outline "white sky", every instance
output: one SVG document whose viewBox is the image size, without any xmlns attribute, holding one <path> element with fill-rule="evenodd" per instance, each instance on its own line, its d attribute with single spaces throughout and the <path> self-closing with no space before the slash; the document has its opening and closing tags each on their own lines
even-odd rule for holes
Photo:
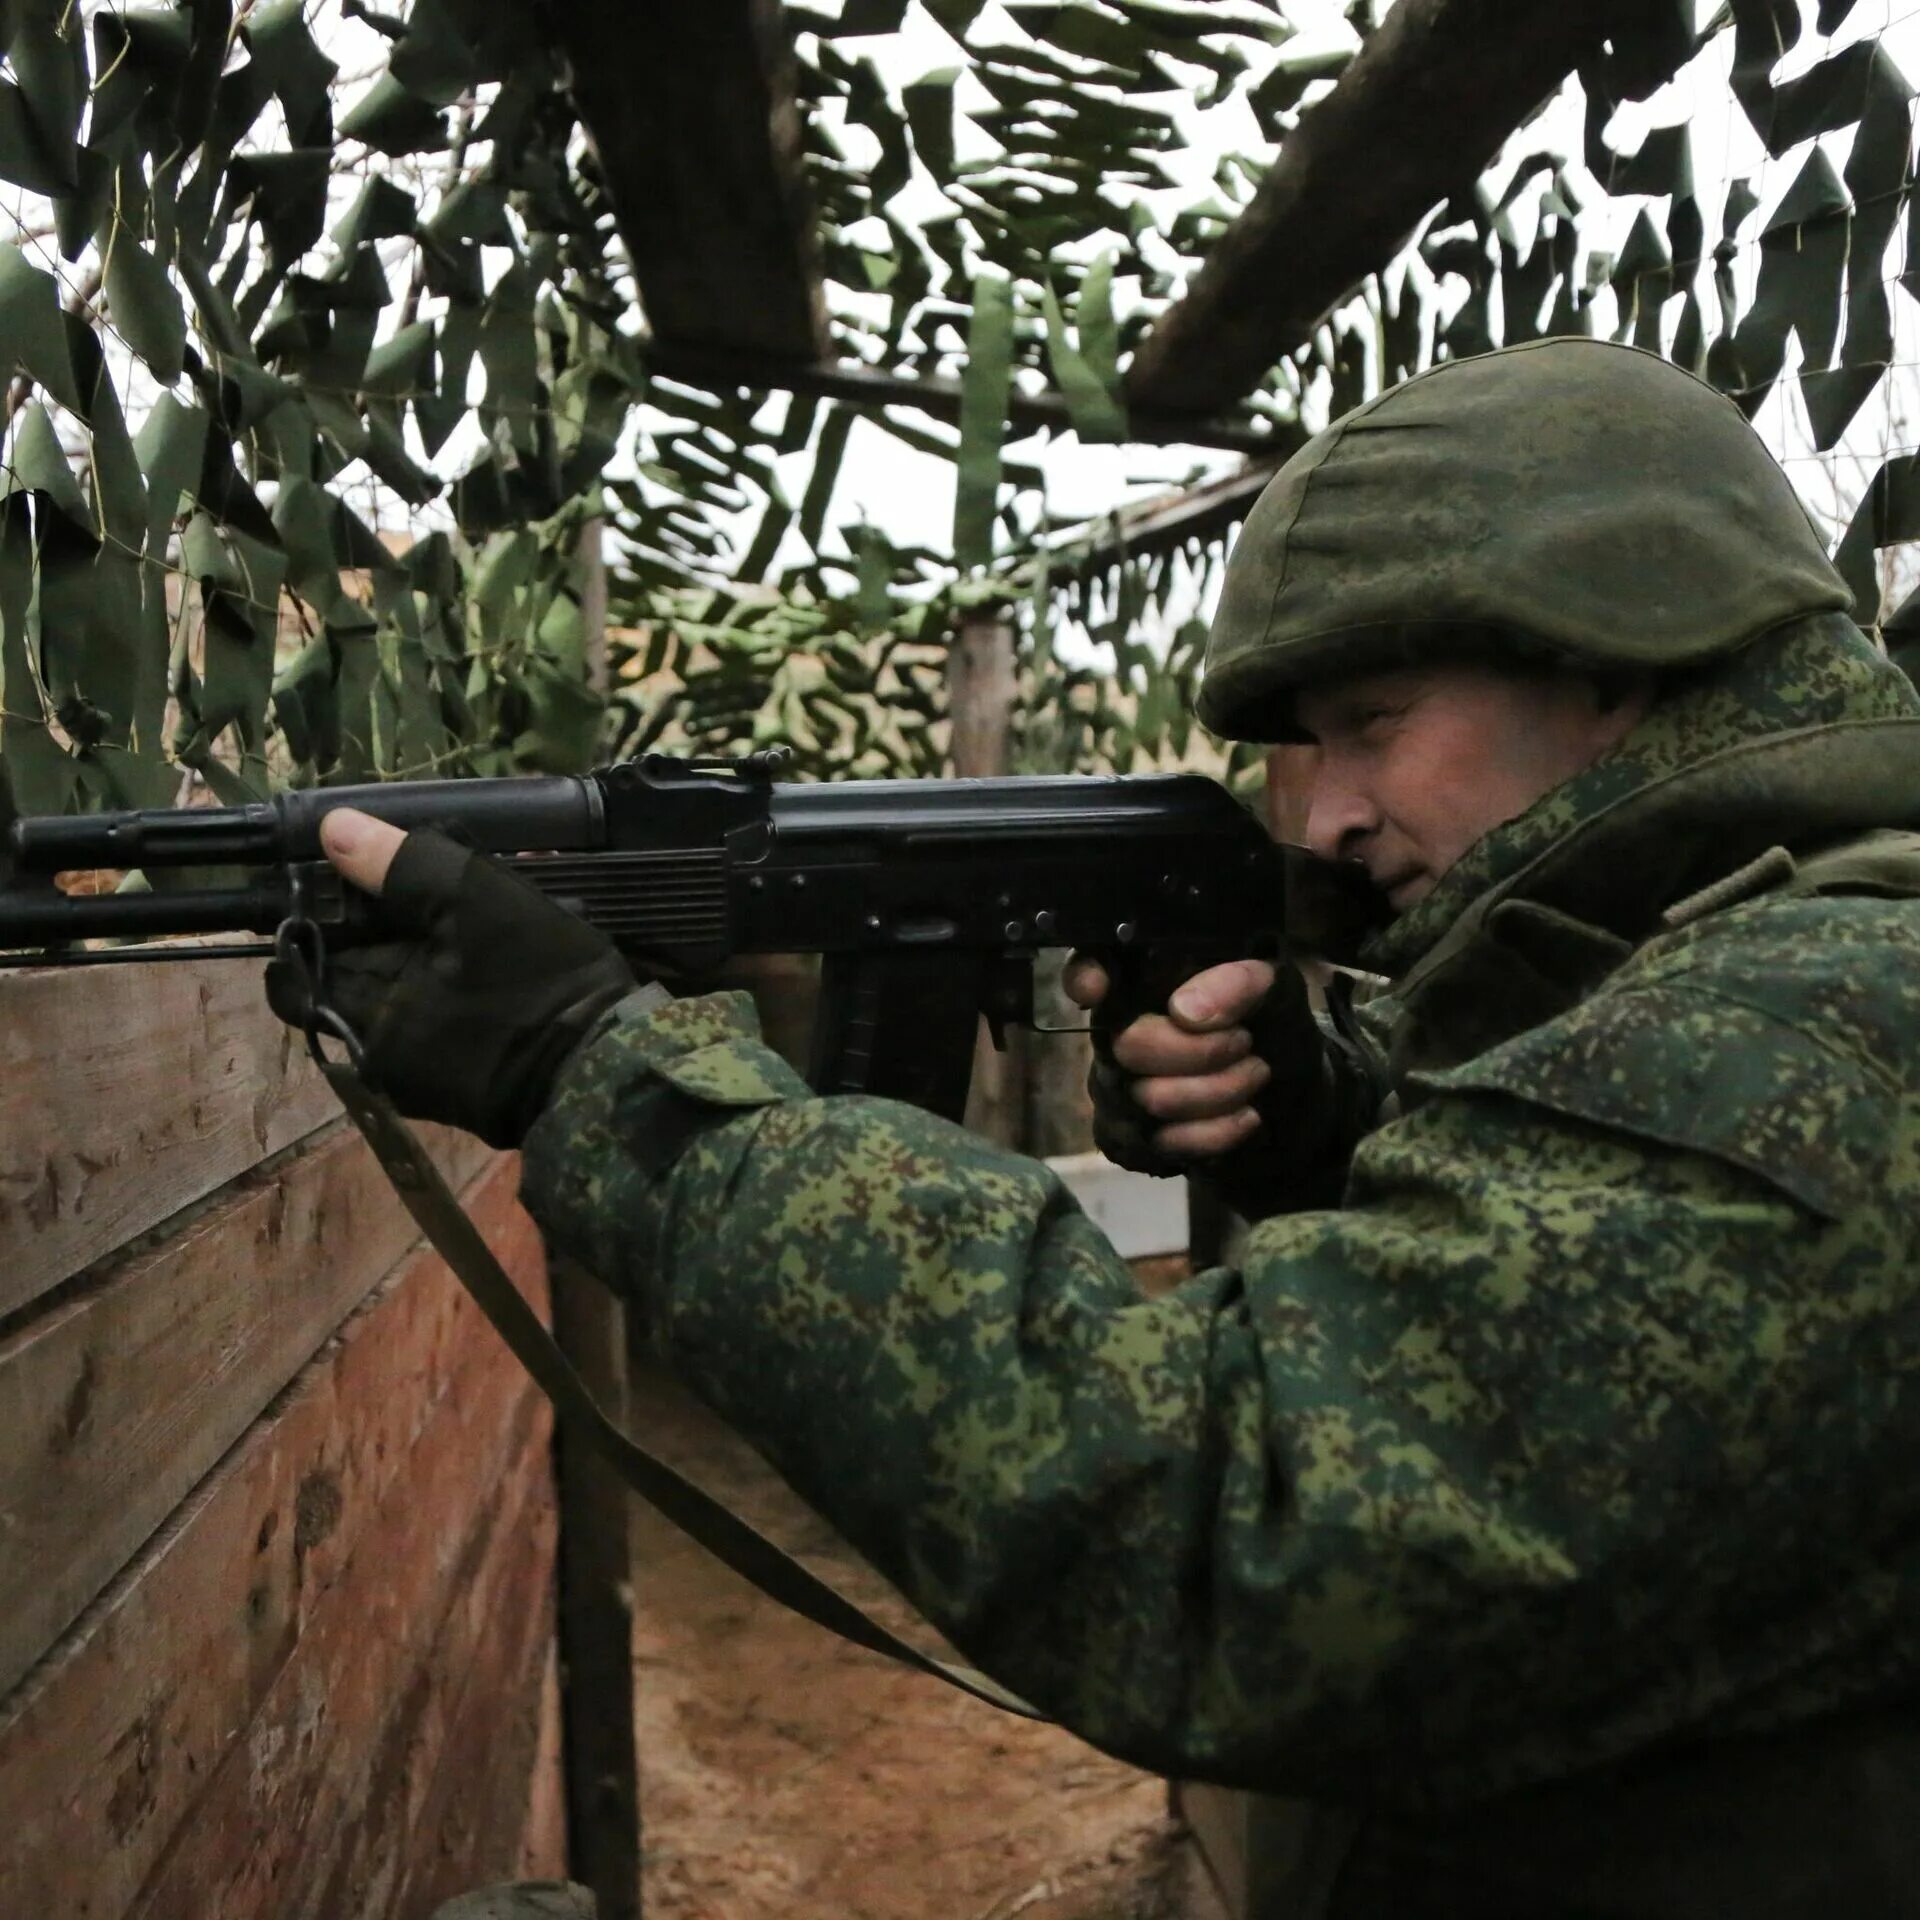
<svg viewBox="0 0 1920 1920">
<path fill-rule="evenodd" d="M 1609 130 L 1610 145 L 1630 152 L 1649 128 L 1685 120 L 1691 128 L 1696 185 L 1709 245 L 1717 236 L 1728 184 L 1748 178 L 1763 202 L 1746 231 L 1755 233 L 1804 164 L 1806 146 L 1771 160 L 1726 85 L 1734 41 L 1729 31 L 1718 36 L 1689 68 L 1645 102 L 1624 105 Z M 1836 450 L 1815 456 L 1795 381 L 1783 378 L 1754 424 L 1793 474 L 1811 507 L 1838 532 L 1888 449 L 1913 445 L 1920 418 L 1914 363 L 1920 360 L 1920 309 L 1898 292 L 1893 298 L 1898 372 L 1864 407 Z M 879 430 L 855 427 L 834 517 L 863 512 L 897 540 L 941 548 L 950 536 L 954 477 L 946 463 L 905 449 Z M 1071 434 L 1016 443 L 1008 452 L 1041 462 L 1053 511 L 1091 517 L 1155 489 L 1126 485 L 1129 473 L 1158 472 L 1174 483 L 1196 465 L 1219 471 L 1237 465 L 1238 456 L 1200 448 L 1126 449 L 1081 446 Z M 1612 254 L 1623 244 L 1639 201 L 1607 203 L 1580 166 L 1583 107 L 1571 85 L 1512 146 L 1508 160 L 1552 148 L 1572 159 L 1593 211 L 1583 234 L 1588 251 Z M 1855 39 L 1880 37 L 1901 71 L 1920 82 L 1920 8 L 1903 0 L 1862 0 L 1831 40 L 1812 31 L 1812 5 L 1806 0 L 1807 31 L 1776 77 L 1790 79 Z M 1182 101 L 1174 109 L 1188 144 L 1165 157 L 1198 197 L 1208 192 L 1220 156 L 1233 150 L 1269 160 L 1274 153 L 1239 93 L 1207 114 Z M 945 34 L 923 22 L 925 32 L 905 34 L 882 66 L 890 80 L 906 81 L 961 57 Z M 1294 15 L 1305 24 L 1285 56 L 1353 41 L 1337 4 L 1295 0 Z M 902 214 L 938 209 L 940 198 L 918 180 L 897 202 Z M 1844 166 L 1853 135 L 1850 128 L 1822 139 L 1837 168 Z M 1530 237 L 1537 192 L 1525 195 L 1514 211 L 1524 237 Z M 1742 300 L 1750 297 L 1755 253 L 1750 241 L 1743 254 Z M 985 89 L 963 80 L 961 98 L 986 102 Z M 1597 311 L 1611 325 L 1612 295 L 1602 290 Z M 1647 201 L 1657 225 L 1664 223 L 1666 202 Z M 982 13 L 982 27 L 996 23 L 997 7 Z M 1181 194 L 1154 195 L 1177 208 Z M 1457 282 L 1448 310 L 1465 295 Z M 1789 371 L 1797 362 L 1797 344 L 1789 349 Z M 1699 0 L 1703 19 L 1714 0 Z M 1898 234 L 1892 272 L 1900 265 Z"/>
</svg>

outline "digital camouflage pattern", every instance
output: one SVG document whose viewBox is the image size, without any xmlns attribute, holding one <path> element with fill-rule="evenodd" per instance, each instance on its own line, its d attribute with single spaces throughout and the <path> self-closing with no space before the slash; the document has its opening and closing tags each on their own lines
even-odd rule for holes
<svg viewBox="0 0 1920 1920">
<path fill-rule="evenodd" d="M 1648 719 L 1602 760 L 1484 839 L 1374 946 L 1392 991 L 1364 1010 L 1394 1106 L 1353 1148 L 1341 1206 L 1274 1213 L 1253 1228 L 1240 1272 L 1208 1272 L 1151 1303 L 1048 1170 L 910 1108 L 857 1097 L 817 1098 L 762 1044 L 738 996 L 619 1007 L 571 1061 L 526 1146 L 528 1202 L 552 1240 L 627 1294 L 668 1361 L 983 1668 L 1107 1750 L 1159 1771 L 1341 1803 L 1361 1830 L 1330 1909 L 1341 1914 L 1811 1912 L 1905 1912 L 1909 1850 L 1858 1832 L 1904 1793 L 1901 1833 L 1920 1825 L 1920 1757 L 1905 1717 L 1920 1680 L 1920 854 L 1905 828 L 1920 826 L 1920 698 L 1842 615 L 1817 608 L 1669 682 Z"/>
<path fill-rule="evenodd" d="M 1290 457 L 1254 505 L 1238 538 L 1208 641 L 1196 707 L 1203 724 L 1232 739 L 1290 738 L 1290 690 L 1327 671 L 1351 672 L 1431 657 L 1453 637 L 1474 646 L 1490 627 L 1544 656 L 1623 666 L 1672 667 L 1721 655 L 1796 615 L 1848 609 L 1851 597 L 1787 479 L 1731 400 L 1670 362 L 1626 345 L 1581 337 L 1544 339 L 1484 356 L 1441 363 L 1343 416 Z M 1622 588 L 1630 573 L 1633 606 L 1623 619 Z"/>
<path fill-rule="evenodd" d="M 1868 1548 L 1847 1485 L 1876 1505 L 1875 1551 L 1920 1505 L 1889 1506 L 1920 1436 L 1912 1038 L 1920 1029 L 1920 910 L 1904 898 L 1800 898 L 1789 889 L 1645 943 L 1585 1001 L 1404 1086 L 1409 1110 L 1359 1145 L 1343 1209 L 1274 1217 L 1255 1230 L 1243 1274 L 1215 1273 L 1151 1304 L 1046 1169 L 909 1108 L 854 1097 L 819 1099 L 755 1037 L 746 1001 L 719 995 L 616 1016 L 576 1059 L 527 1143 L 530 1202 L 553 1237 L 637 1301 L 676 1366 L 983 1665 L 1102 1745 L 1158 1768 L 1259 1785 L 1410 1800 L 1477 1795 L 1630 1749 L 1669 1730 L 1760 1724 L 1868 1690 L 1913 1657 L 1893 1589 L 1831 1590 L 1837 1540 Z M 1906 791 L 1851 794 L 1859 827 L 1920 815 L 1920 702 L 1859 640 L 1805 683 L 1830 717 L 1904 712 Z M 1676 699 L 1616 755 L 1663 793 L 1670 832 L 1686 821 L 1688 776 L 1661 772 L 1695 709 L 1710 723 L 1729 695 L 1716 683 Z M 1776 1632 L 1730 1657 L 1721 1630 L 1761 1598 Z M 1531 814 L 1490 836 L 1476 857 L 1490 871 L 1536 836 Z M 1515 1005 L 1504 985 L 1490 1006 L 1456 1008 L 1483 1038 Z M 1821 1591 L 1820 1656 L 1787 1594 Z M 1854 1376 L 1864 1343 L 1892 1368 L 1871 1393 Z M 1606 794 L 1616 774 L 1603 764 L 1570 785 Z"/>
</svg>

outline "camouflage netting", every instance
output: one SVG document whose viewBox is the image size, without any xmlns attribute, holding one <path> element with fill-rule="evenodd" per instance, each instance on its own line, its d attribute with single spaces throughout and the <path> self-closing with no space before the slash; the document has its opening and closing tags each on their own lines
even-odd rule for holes
<svg viewBox="0 0 1920 1920">
<path fill-rule="evenodd" d="M 791 6 L 837 354 L 883 372 L 962 380 L 958 431 L 914 411 L 694 385 L 650 369 L 642 304 L 537 10 L 498 0 L 420 0 L 400 18 L 362 5 L 200 0 L 133 10 L 21 0 L 0 13 L 0 176 L 17 187 L 0 288 L 11 365 L 0 545 L 0 757 L 12 806 L 37 811 L 173 799 L 187 771 L 234 800 L 271 783 L 578 766 L 615 746 L 791 742 L 804 772 L 936 772 L 943 762 L 945 636 L 958 605 L 1011 601 L 1022 632 L 1022 763 L 1122 767 L 1195 750 L 1185 697 L 1228 528 L 1116 544 L 1107 522 L 1064 524 L 1048 511 L 1039 445 L 1007 427 L 1013 392 L 1057 393 L 1081 441 L 1124 441 L 1119 382 L 1134 346 L 1255 190 L 1274 149 L 1374 26 L 1365 0 L 1339 18 L 1310 0 L 846 0 L 838 13 Z M 1790 394 L 1809 460 L 1873 459 L 1849 487 L 1838 564 L 1872 604 L 1880 549 L 1920 536 L 1920 455 L 1896 443 L 1913 225 L 1911 88 L 1847 0 L 1744 0 L 1701 24 L 1677 5 L 1669 45 L 1603 61 L 1513 141 L 1478 192 L 1435 210 L 1403 255 L 1274 367 L 1232 427 L 1281 451 L 1403 371 L 1551 331 L 1603 331 L 1658 348 L 1759 412 Z M 835 505 L 855 420 L 956 465 L 952 545 L 916 550 Z M 1751 125 L 1765 164 L 1697 192 L 1687 109 L 1728 94 Z M 612 678 L 596 685 L 589 580 L 601 525 L 612 569 Z M 1114 504 L 1148 472 L 1165 482 L 1196 456 L 1116 449 Z M 1631 99 L 1676 65 L 1690 90 L 1655 96 L 1652 129 Z M 1109 651 L 1058 650 L 1061 621 Z M 1225 155 L 1196 183 L 1193 152 Z"/>
</svg>

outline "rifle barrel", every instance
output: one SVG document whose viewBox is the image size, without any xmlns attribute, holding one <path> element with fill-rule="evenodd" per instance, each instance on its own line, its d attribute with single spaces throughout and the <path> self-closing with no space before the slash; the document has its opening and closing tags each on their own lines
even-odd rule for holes
<svg viewBox="0 0 1920 1920">
<path fill-rule="evenodd" d="M 407 830 L 454 823 L 463 841 L 487 852 L 590 849 L 604 844 L 605 830 L 599 788 L 594 781 L 561 776 L 381 783 L 300 790 L 241 807 L 138 810 L 90 815 L 29 817 L 14 821 L 9 833 L 15 868 L 30 873 L 205 865 L 262 865 L 319 859 L 319 822 L 335 808 L 353 807 Z"/>
<path fill-rule="evenodd" d="M 6 948 L 52 946 L 69 940 L 140 938 L 158 935 L 248 931 L 270 933 L 287 914 L 290 894 L 286 879 L 276 874 L 247 887 L 71 896 L 51 890 L 8 891 L 0 901 L 0 928 Z"/>
</svg>

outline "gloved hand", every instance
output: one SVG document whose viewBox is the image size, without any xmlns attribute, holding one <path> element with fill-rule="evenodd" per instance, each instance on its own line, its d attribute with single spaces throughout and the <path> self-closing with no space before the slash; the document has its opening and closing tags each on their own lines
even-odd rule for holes
<svg viewBox="0 0 1920 1920">
<path fill-rule="evenodd" d="M 326 994 L 364 1043 L 366 1076 L 408 1116 L 462 1127 L 497 1147 L 516 1147 L 542 1109 L 561 1065 L 601 1015 L 637 986 L 634 974 L 608 939 L 494 862 L 430 830 L 408 834 L 350 809 L 327 815 L 321 836 L 327 856 L 348 880 L 379 899 L 376 922 L 394 938 L 330 956 Z M 267 967 L 268 1002 L 282 1019 L 304 1027 L 307 1010 L 298 973 L 279 960 Z"/>
<path fill-rule="evenodd" d="M 1161 1176 L 1182 1173 L 1235 1156 L 1265 1130 L 1272 1132 L 1325 1084 L 1324 1040 L 1307 1004 L 1305 984 L 1295 967 L 1241 959 L 1198 972 L 1175 991 L 1164 1014 L 1144 1014 L 1097 1048 L 1090 1076 L 1096 1145 L 1117 1164 Z M 1094 1008 L 1107 996 L 1109 977 L 1096 959 L 1075 954 L 1062 978 L 1066 993 L 1083 1007 Z"/>
</svg>

